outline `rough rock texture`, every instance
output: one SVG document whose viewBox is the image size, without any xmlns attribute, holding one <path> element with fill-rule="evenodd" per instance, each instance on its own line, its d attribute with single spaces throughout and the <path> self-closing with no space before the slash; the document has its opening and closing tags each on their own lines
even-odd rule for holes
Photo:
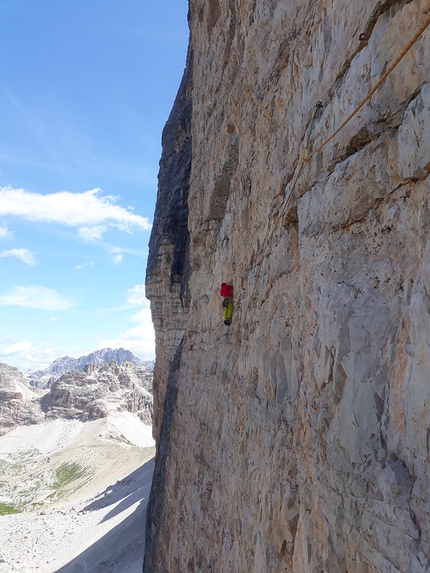
<svg viewBox="0 0 430 573">
<path fill-rule="evenodd" d="M 101 418 L 115 412 L 127 411 L 137 415 L 145 425 L 151 425 L 153 417 L 152 375 L 146 368 L 129 363 L 117 364 L 114 360 L 106 364 L 87 364 L 83 370 L 76 370 L 62 375 L 42 397 L 31 390 L 24 375 L 16 368 L 0 363 L 0 436 L 17 426 L 38 424 L 59 418 L 67 420 L 80 420 L 84 422 Z"/>
<path fill-rule="evenodd" d="M 151 306 L 156 335 L 157 360 L 154 369 L 154 377 L 159 381 L 154 389 L 156 402 L 162 404 L 164 400 L 166 385 L 170 364 L 181 340 L 187 321 L 190 294 L 188 288 L 188 282 L 191 269 L 189 263 L 189 234 L 187 226 L 188 214 L 188 197 L 190 181 L 192 147 L 191 134 L 191 124 L 192 102 L 191 102 L 193 55 L 190 48 L 187 59 L 187 66 L 171 113 L 164 129 L 162 138 L 163 152 L 160 162 L 159 185 L 154 221 L 157 232 L 151 234 L 147 269 L 147 273 L 151 278 L 146 285 L 146 295 L 151 301 Z M 154 436 L 159 434 L 162 412 L 161 407 L 154 414 Z"/>
<path fill-rule="evenodd" d="M 317 100 L 324 102 L 310 141 L 315 149 L 364 97 L 423 20 L 428 0 L 319 1 L 189 0 L 190 49 L 184 78 L 164 135 L 156 216 L 151 240 L 147 284 L 157 335 L 157 360 L 154 373 L 157 456 L 148 518 L 144 573 L 378 573 L 430 572 L 430 271 L 430 33 L 429 28 L 355 118 L 304 168 L 278 226 L 274 226 L 298 167 Z M 224 327 L 218 287 L 223 280 L 235 286 L 235 308 L 232 327 Z"/>
<path fill-rule="evenodd" d="M 40 407 L 39 398 L 32 390 L 28 388 L 26 379 L 22 373 L 16 368 L 0 362 L 0 436 L 22 423 L 29 425 L 43 422 L 44 416 Z"/>
<path fill-rule="evenodd" d="M 43 389 L 50 387 L 52 383 L 62 375 L 68 372 L 76 370 L 83 370 L 86 365 L 92 363 L 107 363 L 114 360 L 119 364 L 129 362 L 138 366 L 143 366 L 152 372 L 153 368 L 153 361 L 143 361 L 135 356 L 129 351 L 122 348 L 117 349 L 105 348 L 107 349 L 98 350 L 89 354 L 76 359 L 68 356 L 58 358 L 47 368 L 43 370 L 33 371 L 29 370 L 25 375 L 30 385 L 31 386 Z"/>
<path fill-rule="evenodd" d="M 152 385 L 152 376 L 144 367 L 137 367 L 130 363 L 117 364 L 114 360 L 106 364 L 87 364 L 82 371 L 78 370 L 63 374 L 51 387 L 49 392 L 42 397 L 41 402 L 42 409 L 46 412 L 46 420 L 51 420 L 56 418 L 71 419 L 78 419 L 84 422 L 105 417 L 113 411 L 128 411 L 137 415 L 147 425 L 152 425 L 153 409 L 153 401 L 150 392 Z"/>
</svg>

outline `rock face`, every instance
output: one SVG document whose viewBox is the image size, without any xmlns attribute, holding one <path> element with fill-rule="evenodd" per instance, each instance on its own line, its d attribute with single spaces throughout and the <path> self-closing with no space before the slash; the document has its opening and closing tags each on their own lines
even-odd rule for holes
<svg viewBox="0 0 430 573">
<path fill-rule="evenodd" d="M 27 382 L 23 374 L 16 368 L 0 362 L 0 435 L 8 432 L 9 430 L 22 423 L 27 425 L 36 424 L 42 422 L 44 417 L 39 404 L 39 397 L 27 386 Z"/>
<path fill-rule="evenodd" d="M 152 396 L 149 391 L 152 385 L 152 375 L 144 368 L 138 368 L 129 363 L 119 364 L 112 360 L 107 364 L 87 364 L 82 371 L 78 370 L 66 373 L 53 383 L 49 392 L 41 398 L 41 407 L 46 413 L 46 420 L 58 418 L 69 419 L 78 419 L 84 422 L 105 417 L 113 411 L 128 411 L 136 414 L 147 426 L 152 424 Z"/>
<path fill-rule="evenodd" d="M 87 364 L 83 370 L 75 370 L 62 375 L 57 381 L 53 382 L 49 390 L 41 397 L 28 388 L 25 377 L 15 368 L 0 363 L 0 436 L 18 425 L 27 425 L 38 424 L 60 418 L 67 420 L 78 420 L 85 422 L 105 417 L 116 412 L 128 411 L 138 416 L 144 424 L 151 425 L 153 417 L 152 374 L 145 368 L 129 363 L 118 364 L 114 360 L 106 364 Z"/>
<path fill-rule="evenodd" d="M 147 273 L 151 278 L 146 285 L 146 295 L 150 300 L 156 336 L 157 359 L 154 370 L 154 377 L 159 382 L 154 386 L 155 400 L 163 405 L 170 364 L 178 348 L 186 326 L 190 295 L 188 285 L 191 268 L 189 262 L 188 199 L 190 181 L 192 148 L 191 131 L 191 117 L 192 109 L 191 94 L 192 86 L 193 54 L 190 48 L 187 59 L 187 66 L 171 113 L 162 135 L 163 154 L 160 162 L 159 187 L 154 220 L 154 226 L 158 231 L 150 237 Z M 159 434 L 162 415 L 162 406 L 154 414 L 154 436 Z"/>
<path fill-rule="evenodd" d="M 425 573 L 430 571 L 430 369 L 430 57 L 430 27 L 364 107 L 333 140 L 304 165 L 294 189 L 290 189 L 297 174 L 317 101 L 322 101 L 308 145 L 313 150 L 334 131 L 364 97 L 427 16 L 428 2 L 399 0 L 356 2 L 189 0 L 190 49 L 184 78 L 164 135 L 156 216 L 151 239 L 147 284 L 156 329 L 157 359 L 154 373 L 157 456 L 148 519 L 144 573 L 346 573 Z M 235 308 L 231 327 L 223 326 L 219 288 L 222 281 L 235 285 Z"/>
</svg>

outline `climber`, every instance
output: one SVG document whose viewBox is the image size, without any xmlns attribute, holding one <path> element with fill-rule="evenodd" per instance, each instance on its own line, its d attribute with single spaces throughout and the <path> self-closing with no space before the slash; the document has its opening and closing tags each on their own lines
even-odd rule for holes
<svg viewBox="0 0 430 573">
<path fill-rule="evenodd" d="M 220 294 L 223 299 L 222 303 L 223 311 L 223 316 L 224 324 L 228 326 L 231 325 L 233 310 L 233 286 L 226 283 L 221 284 Z"/>
</svg>

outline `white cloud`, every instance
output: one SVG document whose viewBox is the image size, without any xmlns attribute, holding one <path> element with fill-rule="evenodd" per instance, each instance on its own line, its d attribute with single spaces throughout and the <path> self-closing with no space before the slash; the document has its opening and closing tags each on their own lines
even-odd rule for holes
<svg viewBox="0 0 430 573">
<path fill-rule="evenodd" d="M 146 298 L 145 303 L 145 307 L 136 314 L 130 319 L 138 325 L 120 334 L 115 339 L 99 341 L 99 349 L 108 348 L 123 348 L 129 350 L 142 359 L 151 360 L 155 358 L 155 335 L 149 306 L 149 302 Z"/>
<path fill-rule="evenodd" d="M 8 231 L 7 227 L 1 227 L 0 225 L 0 238 L 4 238 L 8 236 Z"/>
<path fill-rule="evenodd" d="M 59 293 L 53 289 L 41 286 L 14 286 L 7 292 L 0 296 L 0 306 L 17 306 L 43 310 L 56 311 L 61 311 L 68 310 L 75 306 L 72 300 L 64 297 Z"/>
<path fill-rule="evenodd" d="M 122 254 L 122 252 L 120 248 L 116 247 L 110 250 L 110 253 L 114 255 L 113 260 L 113 264 L 116 265 L 117 265 L 122 262 L 123 258 L 124 258 L 124 254 Z"/>
<path fill-rule="evenodd" d="M 7 347 L 0 351 L 1 356 L 8 356 L 13 355 L 24 352 L 27 352 L 32 346 L 31 342 L 27 341 L 22 341 L 18 343 L 16 343 Z"/>
<path fill-rule="evenodd" d="M 115 227 L 130 234 L 134 229 L 149 230 L 151 226 L 148 219 L 137 214 L 116 204 L 116 198 L 110 195 L 102 197 L 100 189 L 95 189 L 80 193 L 73 193 L 65 191 L 44 195 L 10 187 L 0 187 L 0 215 L 4 216 L 9 215 L 20 217 L 33 222 L 58 223 L 71 227 L 78 227 L 80 236 L 92 239 L 101 237 L 106 227 Z"/>
<path fill-rule="evenodd" d="M 30 266 L 36 266 L 38 263 L 37 259 L 34 256 L 32 252 L 27 249 L 22 248 L 20 249 L 15 248 L 13 249 L 7 250 L 0 253 L 0 258 L 11 257 L 16 257 L 20 260 L 26 264 Z"/>
<path fill-rule="evenodd" d="M 123 251 L 121 248 L 115 247 L 110 250 L 111 255 L 112 254 L 116 256 L 113 257 L 113 261 L 114 265 L 117 265 L 122 262 L 122 261 L 124 257 Z"/>
<path fill-rule="evenodd" d="M 35 369 L 43 369 L 50 365 L 56 358 L 56 351 L 51 348 L 44 348 L 29 341 L 26 340 L 15 343 L 4 348 L 0 349 L 0 356 L 5 358 L 7 362 L 17 367 L 22 371 L 25 371 L 30 368 Z"/>
<path fill-rule="evenodd" d="M 145 292 L 145 285 L 141 284 L 127 290 L 126 292 L 128 296 L 127 303 L 133 306 L 144 306 L 148 304 L 148 300 L 146 299 Z"/>
<path fill-rule="evenodd" d="M 86 240 L 92 240 L 101 239 L 103 234 L 106 232 L 108 227 L 104 225 L 98 225 L 93 227 L 79 227 L 78 232 L 79 236 Z"/>
<path fill-rule="evenodd" d="M 79 270 L 81 270 L 88 267 L 92 267 L 94 266 L 94 262 L 92 260 L 91 262 L 85 263 L 81 265 L 76 265 L 75 268 Z"/>
</svg>

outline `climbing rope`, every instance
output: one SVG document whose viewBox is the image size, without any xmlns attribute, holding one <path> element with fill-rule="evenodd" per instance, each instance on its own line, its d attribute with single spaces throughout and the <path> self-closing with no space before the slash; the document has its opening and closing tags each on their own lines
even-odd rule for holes
<svg viewBox="0 0 430 573">
<path fill-rule="evenodd" d="M 306 156 L 308 150 L 309 142 L 303 150 L 302 157 L 302 162 L 308 162 L 315 154 L 319 152 L 340 132 L 359 111 L 385 81 L 392 72 L 430 25 L 430 15 L 427 18 L 409 42 L 383 74 L 375 85 L 338 128 L 316 149 L 313 152 Z"/>
<path fill-rule="evenodd" d="M 261 256 L 257 264 L 257 272 L 254 278 L 254 283 L 245 311 L 245 316 L 247 315 L 250 303 L 253 297 L 258 279 L 260 275 L 261 266 L 265 259 L 264 250 L 272 238 L 275 230 L 283 216 L 288 205 L 304 166 L 314 155 L 322 150 L 349 122 L 365 104 L 385 81 L 392 72 L 430 25 L 430 15 L 428 15 L 413 37 L 390 65 L 375 85 L 338 128 L 317 148 L 308 155 L 305 155 L 309 149 L 310 137 L 313 130 L 318 112 L 322 108 L 322 103 L 318 100 L 316 107 L 310 126 L 307 139 L 306 144 L 302 151 L 301 161 L 298 170 L 296 165 L 297 174 L 293 176 L 293 180 L 288 193 L 285 198 L 279 213 L 270 232 L 266 237 L 260 250 Z"/>
</svg>

